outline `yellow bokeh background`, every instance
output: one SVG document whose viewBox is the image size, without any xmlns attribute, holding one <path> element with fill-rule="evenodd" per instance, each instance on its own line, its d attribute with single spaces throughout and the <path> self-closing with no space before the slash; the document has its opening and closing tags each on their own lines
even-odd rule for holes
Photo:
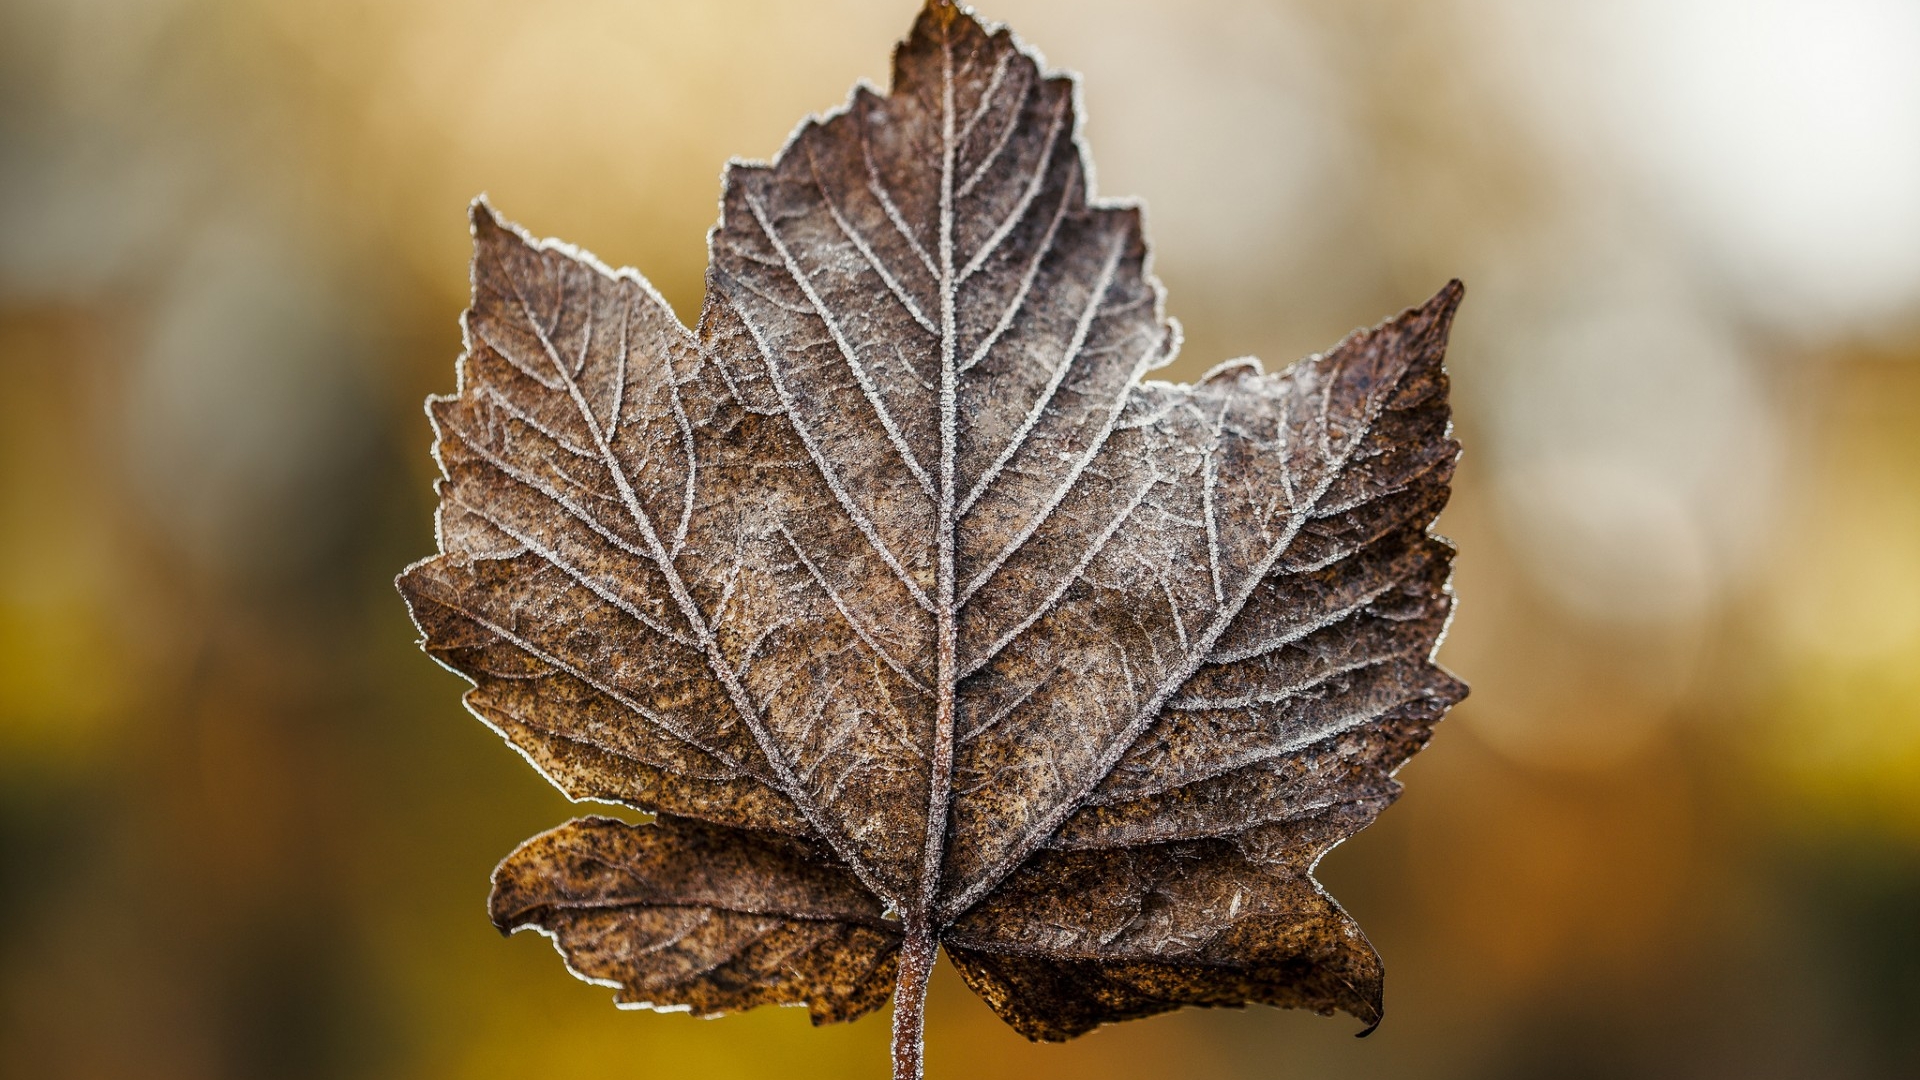
<svg viewBox="0 0 1920 1080">
<path fill-rule="evenodd" d="M 1441 658 L 1475 688 L 1410 767 L 1405 798 L 1320 868 L 1387 960 L 1387 1021 L 1363 1042 L 1350 1021 L 1267 1010 L 1187 1011 L 1040 1047 L 1014 1036 L 943 968 L 929 1006 L 933 1077 L 1839 1077 L 1920 1076 L 1920 135 L 1920 9 L 1904 0 L 1182 0 L 997 0 L 982 11 L 1079 72 L 1101 193 L 1145 198 L 1158 270 L 1187 338 L 1174 378 L 1250 353 L 1278 366 L 1428 296 L 1453 275 L 1469 284 L 1450 359 L 1465 457 L 1441 529 L 1458 542 L 1459 611 Z M 856 77 L 879 83 L 915 0 L 335 0 L 16 0 L 0 9 L 0 1075 L 49 1078 L 883 1076 L 886 1018 L 815 1031 L 795 1009 L 715 1020 L 617 1011 L 531 934 L 501 941 L 484 917 L 488 871 L 515 843 L 576 811 L 458 705 L 461 683 L 417 652 L 391 575 L 432 548 L 426 394 L 450 389 L 466 283 L 465 204 L 483 191 L 507 217 L 643 271 L 685 317 L 695 313 L 723 162 L 771 156 L 801 117 L 837 106 Z"/>
</svg>

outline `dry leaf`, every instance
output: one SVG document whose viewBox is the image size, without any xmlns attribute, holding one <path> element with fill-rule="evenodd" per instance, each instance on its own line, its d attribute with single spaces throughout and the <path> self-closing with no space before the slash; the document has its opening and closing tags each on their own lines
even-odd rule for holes
<svg viewBox="0 0 1920 1080">
<path fill-rule="evenodd" d="M 1445 501 L 1455 459 L 1441 356 L 1460 286 L 1277 376 L 1236 360 L 1189 387 L 1144 380 L 1179 344 L 1151 275 L 1137 207 L 1093 200 L 1070 76 L 1045 73 L 1008 33 L 934 1 L 897 52 L 891 95 L 859 87 L 844 110 L 803 126 L 771 165 L 730 165 L 698 329 L 690 334 L 643 279 L 557 242 L 535 242 L 476 203 L 473 293 L 457 395 L 430 401 L 441 468 L 438 553 L 399 578 L 429 653 L 474 682 L 466 703 L 573 799 L 612 801 L 659 815 L 651 825 L 580 819 L 528 841 L 496 870 L 491 913 L 499 927 L 549 933 L 579 975 L 617 987 L 620 1003 L 720 1011 L 805 1001 L 817 1022 L 855 1018 L 895 995 L 896 1070 L 918 1076 L 924 985 L 941 945 L 976 992 L 1023 1035 L 1048 1040 L 1185 1005 L 1277 1004 L 1379 1020 L 1382 967 L 1360 930 L 1310 875 L 1320 855 L 1370 821 L 1399 791 L 1392 775 L 1466 689 L 1430 661 L 1450 612 L 1449 547 L 1426 530 Z"/>
</svg>

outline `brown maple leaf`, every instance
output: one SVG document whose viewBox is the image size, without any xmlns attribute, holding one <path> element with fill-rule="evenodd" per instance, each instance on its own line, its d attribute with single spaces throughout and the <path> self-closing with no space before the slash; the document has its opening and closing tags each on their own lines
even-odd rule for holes
<svg viewBox="0 0 1920 1080">
<path fill-rule="evenodd" d="M 918 1077 L 925 982 L 942 945 L 970 986 L 1023 1035 L 1051 1040 L 1185 1005 L 1263 1003 L 1380 1018 L 1381 962 L 1357 926 L 1311 877 L 1320 855 L 1368 823 L 1399 791 L 1392 775 L 1466 689 L 1430 661 L 1450 612 L 1449 545 L 1429 534 L 1455 464 L 1441 354 L 1460 286 L 1277 376 L 1235 360 L 1190 386 L 1142 380 L 1176 351 L 1135 206 L 1094 200 L 1069 75 L 1047 73 L 1008 33 L 934 1 L 897 51 L 890 95 L 860 86 L 842 111 L 804 124 L 772 163 L 729 166 L 698 329 L 689 333 L 644 280 L 556 242 L 535 242 L 477 202 L 472 292 L 458 394 L 430 401 L 441 467 L 438 553 L 398 580 L 430 653 L 474 683 L 465 702 L 573 799 L 611 801 L 658 815 L 650 825 L 581 818 L 522 844 L 494 873 L 496 925 L 551 934 L 577 974 L 616 987 L 619 1003 L 712 1012 L 806 1002 L 816 1022 L 853 1019 L 894 996 L 896 1072 Z"/>
</svg>

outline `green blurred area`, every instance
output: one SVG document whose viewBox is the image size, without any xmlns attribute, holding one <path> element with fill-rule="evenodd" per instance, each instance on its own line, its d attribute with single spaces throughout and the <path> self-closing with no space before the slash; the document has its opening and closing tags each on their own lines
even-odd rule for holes
<svg viewBox="0 0 1920 1080">
<path fill-rule="evenodd" d="M 1079 71 L 1102 192 L 1147 198 L 1158 267 L 1188 338 L 1175 378 L 1245 353 L 1279 366 L 1464 278 L 1470 286 L 1451 357 L 1465 459 L 1442 529 L 1459 543 L 1459 614 L 1442 656 L 1475 690 L 1407 771 L 1405 799 L 1320 868 L 1387 960 L 1387 1021 L 1363 1042 L 1348 1021 L 1266 1010 L 1182 1013 L 1102 1030 L 1063 1047 L 1025 1044 L 943 970 L 929 1005 L 934 1077 L 1904 1077 L 1920 1075 L 1920 83 L 1920 9 L 1898 0 L 1533 4 L 1520 0 L 1005 0 L 984 10 Z M 723 161 L 771 155 L 801 116 L 835 106 L 858 75 L 879 83 L 913 0 L 282 3 L 275 0 L 14 0 L 0 24 L 0 1075 L 39 1078 L 882 1076 L 886 1018 L 815 1031 L 796 1009 L 711 1020 L 617 1011 L 532 935 L 500 941 L 484 915 L 488 871 L 515 843 L 576 811 L 457 703 L 463 684 L 419 654 L 391 575 L 432 548 L 426 393 L 450 389 L 466 286 L 465 204 L 483 190 L 508 217 L 643 271 L 684 315 L 695 313 Z"/>
</svg>

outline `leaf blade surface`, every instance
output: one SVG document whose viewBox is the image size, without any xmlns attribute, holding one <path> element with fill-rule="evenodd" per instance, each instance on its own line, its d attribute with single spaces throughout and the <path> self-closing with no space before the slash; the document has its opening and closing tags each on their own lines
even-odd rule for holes
<svg viewBox="0 0 1920 1080">
<path fill-rule="evenodd" d="M 399 579 L 428 651 L 473 682 L 467 705 L 573 798 L 615 801 L 662 816 L 651 826 L 588 818 L 529 841 L 496 874 L 495 920 L 551 933 L 578 972 L 622 986 L 622 999 L 712 1011 L 805 1000 L 819 1022 L 870 1010 L 878 972 L 921 994 L 934 943 L 945 942 L 969 983 L 1023 1034 L 1048 1039 L 1179 1006 L 1263 1002 L 1380 1018 L 1380 962 L 1357 927 L 1311 878 L 1314 863 L 1399 794 L 1393 775 L 1466 688 L 1431 661 L 1451 613 L 1450 546 L 1430 534 L 1456 460 L 1442 359 L 1460 286 L 1276 375 L 1236 360 L 1189 387 L 1144 380 L 1177 351 L 1136 207 L 1094 197 L 1070 76 L 1047 72 L 1007 31 L 934 1 L 897 51 L 891 92 L 858 87 L 843 110 L 803 124 L 772 163 L 729 165 L 700 320 L 687 330 L 643 279 L 555 241 L 536 241 L 476 202 L 473 291 L 458 393 L 429 402 L 441 467 L 438 553 Z M 682 863 L 719 856 L 730 884 Z"/>
</svg>

